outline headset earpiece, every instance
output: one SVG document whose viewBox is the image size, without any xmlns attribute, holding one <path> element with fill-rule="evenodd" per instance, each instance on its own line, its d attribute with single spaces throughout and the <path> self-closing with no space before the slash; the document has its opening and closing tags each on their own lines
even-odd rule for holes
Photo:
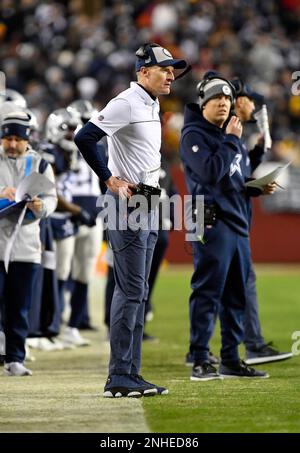
<svg viewBox="0 0 300 453">
<path fill-rule="evenodd" d="M 208 74 L 203 80 L 199 82 L 196 88 L 197 95 L 201 98 L 204 98 L 205 92 L 204 94 L 204 89 L 206 85 L 209 81 L 214 79 L 217 78 L 224 79 L 221 77 L 219 77 L 215 74 Z"/>
<path fill-rule="evenodd" d="M 160 47 L 159 44 L 153 43 L 144 43 L 143 45 L 139 47 L 135 54 L 137 57 L 145 59 L 149 58 L 149 48 L 156 47 Z"/>
<path fill-rule="evenodd" d="M 136 51 L 135 55 L 140 58 L 146 58 L 147 56 L 147 52 L 146 50 L 147 44 L 143 44 L 143 45 L 139 47 L 140 48 Z"/>
<path fill-rule="evenodd" d="M 198 96 L 202 98 L 204 97 L 204 92 L 205 80 L 202 81 L 197 84 L 196 91 Z"/>
<path fill-rule="evenodd" d="M 233 80 L 233 85 L 235 92 L 235 97 L 239 95 L 244 92 L 244 87 L 245 89 L 244 82 L 240 79 L 237 78 Z"/>
</svg>

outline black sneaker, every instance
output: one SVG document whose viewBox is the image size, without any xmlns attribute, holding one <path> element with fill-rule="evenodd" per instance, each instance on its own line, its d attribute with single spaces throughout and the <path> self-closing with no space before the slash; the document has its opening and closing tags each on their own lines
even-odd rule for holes
<svg viewBox="0 0 300 453">
<path fill-rule="evenodd" d="M 222 379 L 222 378 L 215 367 L 213 366 L 208 362 L 204 362 L 201 364 L 197 364 L 193 367 L 192 374 L 190 378 L 190 380 L 195 381 L 205 381 L 217 379 Z"/>
<path fill-rule="evenodd" d="M 78 328 L 79 330 L 86 331 L 99 332 L 99 328 L 96 327 L 90 324 L 80 324 Z"/>
<path fill-rule="evenodd" d="M 147 387 L 150 389 L 156 389 L 157 391 L 157 395 L 166 395 L 170 392 L 169 391 L 167 388 L 160 386 L 158 386 L 149 382 L 144 379 L 143 378 L 141 375 L 135 374 L 136 375 L 132 375 L 137 381 L 143 385 L 149 386 Z"/>
<path fill-rule="evenodd" d="M 130 375 L 114 375 L 114 377 L 108 377 L 104 390 L 103 397 L 108 398 L 117 398 L 124 397 L 135 398 L 139 398 L 143 396 L 155 396 L 157 393 L 157 389 L 152 387 L 151 388 L 147 385 L 139 382 Z"/>
<path fill-rule="evenodd" d="M 219 359 L 211 352 L 213 351 L 209 351 L 209 353 L 208 362 L 212 365 L 218 365 L 219 363 Z M 194 365 L 194 361 L 193 356 L 190 352 L 186 354 L 185 363 L 186 366 L 188 366 L 192 367 Z"/>
<path fill-rule="evenodd" d="M 146 333 L 145 331 L 143 334 L 143 341 L 150 342 L 154 342 L 158 343 L 159 341 L 160 340 L 156 337 Z"/>
<path fill-rule="evenodd" d="M 246 352 L 245 363 L 249 365 L 259 364 L 284 360 L 291 358 L 293 354 L 290 352 L 281 352 L 273 347 L 273 343 L 270 342 L 255 350 L 247 350 Z"/>
<path fill-rule="evenodd" d="M 224 378 L 269 378 L 269 374 L 262 371 L 258 371 L 253 368 L 249 367 L 246 363 L 240 360 L 238 362 L 225 365 L 221 362 L 219 370 L 220 375 Z"/>
</svg>

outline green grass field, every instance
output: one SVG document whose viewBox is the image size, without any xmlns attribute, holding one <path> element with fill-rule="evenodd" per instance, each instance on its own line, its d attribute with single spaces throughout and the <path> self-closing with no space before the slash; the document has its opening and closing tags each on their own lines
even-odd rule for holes
<svg viewBox="0 0 300 453">
<path fill-rule="evenodd" d="M 106 400 L 101 397 L 107 370 L 108 346 L 104 341 L 105 333 L 103 329 L 99 332 L 86 335 L 93 341 L 93 346 L 64 352 L 33 352 L 37 360 L 27 365 L 35 372 L 32 377 L 16 378 L 0 377 L 0 432 L 121 432 L 125 433 L 142 432 L 198 433 L 213 432 L 300 432 L 299 414 L 300 410 L 300 356 L 284 362 L 259 366 L 272 376 L 266 380 L 227 380 L 202 383 L 189 381 L 190 369 L 184 366 L 184 357 L 188 348 L 188 305 L 190 268 L 169 267 L 161 273 L 154 294 L 155 318 L 147 327 L 147 331 L 159 338 L 160 342 L 144 344 L 143 353 L 143 375 L 148 379 L 169 387 L 170 394 L 166 396 L 133 400 L 128 399 Z M 296 268 L 291 272 L 281 268 L 268 268 L 258 272 L 261 320 L 266 340 L 274 340 L 282 350 L 290 351 L 292 343 L 291 333 L 300 329 L 300 270 Z M 93 303 L 94 319 L 100 326 L 101 318 L 101 296 L 104 283 L 97 280 L 93 286 Z M 218 326 L 211 347 L 216 354 L 219 348 Z"/>
<path fill-rule="evenodd" d="M 143 404 L 148 424 L 153 432 L 192 432 L 196 433 L 213 432 L 300 432 L 299 412 L 300 408 L 299 356 L 287 361 L 267 365 L 260 365 L 261 369 L 268 371 L 271 376 L 268 380 L 227 380 L 202 383 L 189 381 L 190 370 L 182 365 L 188 345 L 188 327 L 187 302 L 189 294 L 189 283 L 186 273 L 169 272 L 161 278 L 155 292 L 156 310 L 155 321 L 148 330 L 161 339 L 158 345 L 144 345 L 144 373 L 149 378 L 169 385 L 170 393 L 167 404 L 162 398 L 144 399 Z M 275 341 L 283 351 L 291 351 L 291 332 L 300 330 L 300 282 L 299 275 L 278 271 L 262 271 L 258 281 L 261 318 L 264 336 Z M 219 325 L 211 347 L 214 352 L 219 352 Z M 241 357 L 244 351 L 241 347 Z"/>
</svg>

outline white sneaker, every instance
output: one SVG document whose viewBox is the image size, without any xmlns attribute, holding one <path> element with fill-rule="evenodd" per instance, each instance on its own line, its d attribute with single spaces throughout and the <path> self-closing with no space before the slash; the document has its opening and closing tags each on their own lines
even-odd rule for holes
<svg viewBox="0 0 300 453">
<path fill-rule="evenodd" d="M 26 346 L 27 346 L 32 349 L 38 349 L 39 339 L 39 337 L 31 337 L 26 339 Z"/>
<path fill-rule="evenodd" d="M 26 368 L 23 364 L 24 363 L 15 362 L 11 362 L 9 363 L 5 363 L 4 368 L 4 374 L 10 376 L 30 376 L 32 375 L 32 371 Z"/>
<path fill-rule="evenodd" d="M 77 346 L 87 346 L 91 344 L 91 343 L 88 339 L 84 338 L 80 335 L 78 328 L 66 327 L 63 335 L 62 338 L 63 343 L 67 344 L 71 344 Z"/>
<path fill-rule="evenodd" d="M 57 350 L 57 348 L 49 339 L 45 337 L 42 337 L 38 339 L 37 348 L 38 349 L 42 351 L 48 352 Z"/>
<path fill-rule="evenodd" d="M 154 318 L 154 314 L 153 311 L 148 311 L 145 317 L 145 321 L 147 322 L 151 322 Z"/>
<path fill-rule="evenodd" d="M 55 337 L 50 338 L 44 337 L 39 337 L 35 338 L 30 338 L 26 340 L 26 345 L 33 349 L 37 349 L 45 352 L 60 351 L 64 349 L 71 349 L 75 347 L 76 346 L 68 345 L 67 347 L 59 340 Z M 27 353 L 26 355 L 26 361 L 27 359 Z"/>
<path fill-rule="evenodd" d="M 47 337 L 34 337 L 34 338 L 30 338 L 26 339 L 26 346 L 27 344 L 30 348 L 45 351 L 51 351 L 54 349 L 52 344 Z"/>
<path fill-rule="evenodd" d="M 55 346 L 56 350 L 62 350 L 71 349 L 75 349 L 75 345 L 71 344 L 67 344 L 62 341 L 56 337 L 52 337 L 52 338 L 48 340 Z"/>
<path fill-rule="evenodd" d="M 29 361 L 32 362 L 36 360 L 36 359 L 32 354 L 28 344 L 27 345 L 27 340 L 26 338 L 25 345 L 25 361 Z"/>
</svg>

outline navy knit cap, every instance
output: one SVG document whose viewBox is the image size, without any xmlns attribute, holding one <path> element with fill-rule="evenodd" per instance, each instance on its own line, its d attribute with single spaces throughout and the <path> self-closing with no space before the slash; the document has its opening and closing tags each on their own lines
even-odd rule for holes
<svg viewBox="0 0 300 453">
<path fill-rule="evenodd" d="M 135 68 L 136 72 L 140 71 L 141 67 L 147 67 L 156 65 L 164 67 L 168 66 L 172 66 L 176 69 L 184 69 L 187 67 L 187 63 L 185 60 L 177 59 L 173 59 L 171 53 L 166 49 L 154 43 L 147 43 L 142 46 L 137 50 L 136 54 L 137 58 Z"/>
<path fill-rule="evenodd" d="M 199 103 L 201 110 L 205 104 L 210 100 L 218 96 L 223 95 L 229 96 L 232 104 L 234 103 L 234 89 L 230 82 L 225 79 L 216 77 L 201 81 L 197 87 L 197 91 L 199 98 Z"/>
<path fill-rule="evenodd" d="M 24 140 L 28 140 L 30 133 L 30 116 L 26 113 L 22 111 L 18 112 L 11 113 L 4 117 L 1 127 L 1 137 L 14 136 L 20 137 Z"/>
</svg>

